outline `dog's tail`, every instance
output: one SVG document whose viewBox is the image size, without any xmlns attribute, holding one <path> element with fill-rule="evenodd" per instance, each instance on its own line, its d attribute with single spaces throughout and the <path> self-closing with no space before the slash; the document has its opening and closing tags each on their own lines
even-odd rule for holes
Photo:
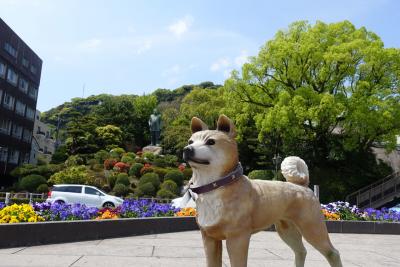
<svg viewBox="0 0 400 267">
<path fill-rule="evenodd" d="M 284 159 L 281 164 L 281 168 L 282 174 L 288 182 L 294 183 L 302 186 L 306 186 L 306 188 L 309 184 L 309 175 L 308 168 L 305 162 L 300 158 L 296 156 L 289 156 Z"/>
</svg>

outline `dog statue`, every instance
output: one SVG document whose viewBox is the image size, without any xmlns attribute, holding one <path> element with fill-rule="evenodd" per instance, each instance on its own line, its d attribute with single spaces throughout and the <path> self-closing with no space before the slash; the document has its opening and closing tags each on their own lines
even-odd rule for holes
<svg viewBox="0 0 400 267">
<path fill-rule="evenodd" d="M 302 241 L 302 236 L 325 257 L 331 266 L 338 267 L 342 266 L 340 255 L 331 243 L 323 217 L 319 201 L 308 187 L 309 182 L 307 166 L 303 160 L 297 157 L 291 157 L 285 158 L 281 165 L 282 173 L 288 182 L 260 180 L 251 180 L 244 176 L 239 160 L 237 145 L 235 140 L 236 132 L 232 122 L 226 115 L 221 115 L 218 120 L 216 130 L 209 130 L 206 124 L 196 117 L 192 117 L 191 124 L 192 136 L 184 149 L 183 156 L 193 169 L 193 174 L 188 191 L 195 200 L 197 208 L 197 215 L 196 219 L 201 231 L 208 267 L 222 267 L 222 240 L 226 240 L 227 249 L 232 267 L 243 267 L 247 266 L 248 251 L 250 239 L 252 234 L 265 229 L 274 224 L 279 235 L 286 244 L 295 252 L 295 267 L 304 266 L 306 254 L 306 250 Z"/>
</svg>

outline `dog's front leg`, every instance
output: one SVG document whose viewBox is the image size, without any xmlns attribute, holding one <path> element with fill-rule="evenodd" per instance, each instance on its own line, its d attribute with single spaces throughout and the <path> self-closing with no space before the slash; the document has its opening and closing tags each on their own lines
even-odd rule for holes
<svg viewBox="0 0 400 267">
<path fill-rule="evenodd" d="M 221 240 L 217 240 L 208 236 L 207 235 L 204 231 L 201 231 L 207 262 L 207 267 L 222 267 L 222 242 Z"/>
<path fill-rule="evenodd" d="M 241 234 L 231 237 L 227 238 L 226 243 L 231 265 L 231 267 L 245 267 L 247 266 L 247 262 L 249 245 L 251 234 L 249 233 L 241 233 Z"/>
</svg>

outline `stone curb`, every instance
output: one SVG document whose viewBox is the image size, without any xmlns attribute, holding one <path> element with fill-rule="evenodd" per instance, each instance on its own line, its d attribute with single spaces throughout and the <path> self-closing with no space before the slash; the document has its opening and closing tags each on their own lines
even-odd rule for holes
<svg viewBox="0 0 400 267">
<path fill-rule="evenodd" d="M 91 240 L 132 236 L 199 230 L 198 226 L 194 217 L 161 217 L 157 218 L 131 218 L 107 220 L 94 220 L 53 222 L 24 223 L 12 224 L 0 224 L 0 248 L 8 248 L 12 247 L 37 245 Z M 400 235 L 400 223 L 381 222 L 345 221 L 326 221 L 327 227 L 330 233 L 376 234 L 391 234 Z M 275 231 L 273 225 L 268 231 Z"/>
</svg>

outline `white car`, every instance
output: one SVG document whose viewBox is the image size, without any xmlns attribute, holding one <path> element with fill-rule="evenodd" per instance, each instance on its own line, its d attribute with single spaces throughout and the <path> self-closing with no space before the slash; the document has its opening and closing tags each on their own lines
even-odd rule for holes
<svg viewBox="0 0 400 267">
<path fill-rule="evenodd" d="M 90 207 L 97 207 L 99 208 L 104 207 L 113 208 L 119 206 L 123 203 L 123 199 L 110 195 L 109 195 L 104 192 L 93 186 L 82 185 L 74 184 L 59 184 L 53 186 L 51 190 L 48 194 L 48 197 L 46 201 L 52 203 L 56 202 L 69 204 L 78 203 L 83 204 Z"/>
</svg>

